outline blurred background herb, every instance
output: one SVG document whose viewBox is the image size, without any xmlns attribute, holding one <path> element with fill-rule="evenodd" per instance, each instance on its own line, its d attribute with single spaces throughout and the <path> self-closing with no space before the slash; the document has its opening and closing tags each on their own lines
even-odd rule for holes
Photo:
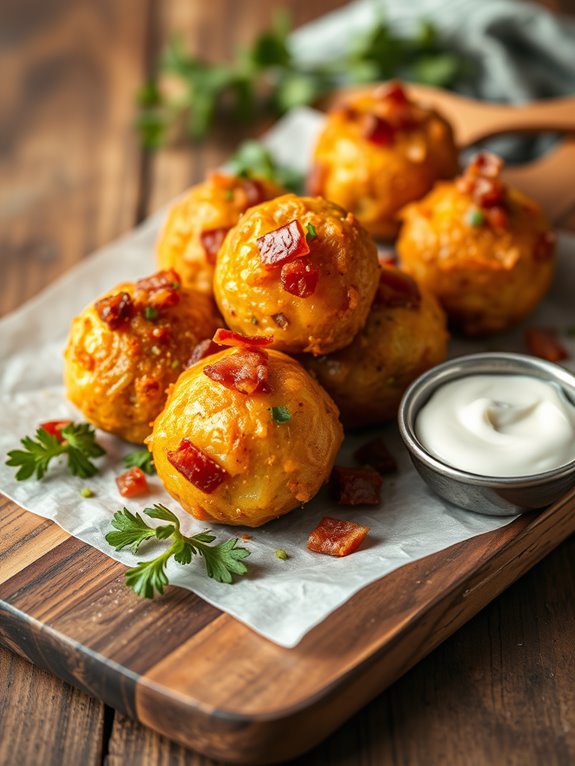
<svg viewBox="0 0 575 766">
<path fill-rule="evenodd" d="M 291 54 L 288 41 L 290 22 L 286 12 L 276 16 L 271 28 L 261 33 L 249 48 L 241 52 L 229 63 L 210 63 L 187 53 L 181 40 L 173 40 L 161 58 L 155 78 L 144 85 L 138 96 L 139 112 L 137 124 L 143 144 L 150 149 L 164 144 L 175 131 L 194 141 L 203 139 L 213 124 L 217 114 L 231 112 L 235 118 L 246 124 L 265 114 L 280 115 L 292 108 L 313 103 L 329 90 L 340 85 L 386 80 L 393 77 L 451 89 L 469 72 L 469 62 L 459 54 L 446 48 L 432 23 L 423 21 L 417 33 L 411 36 L 399 36 L 382 18 L 368 31 L 352 40 L 347 55 L 341 60 L 311 67 L 300 65 Z"/>
</svg>

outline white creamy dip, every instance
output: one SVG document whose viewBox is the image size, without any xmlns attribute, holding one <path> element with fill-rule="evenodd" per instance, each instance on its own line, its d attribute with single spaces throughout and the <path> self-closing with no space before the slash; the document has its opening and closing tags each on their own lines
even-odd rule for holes
<svg viewBox="0 0 575 766">
<path fill-rule="evenodd" d="M 476 474 L 501 477 L 523 476 L 553 469 L 569 462 L 575 458 L 575 407 L 557 385 L 530 376 L 483 374 L 467 376 L 447 383 L 437 390 L 419 412 L 415 424 L 417 437 L 430 454 L 453 467 Z"/>
</svg>

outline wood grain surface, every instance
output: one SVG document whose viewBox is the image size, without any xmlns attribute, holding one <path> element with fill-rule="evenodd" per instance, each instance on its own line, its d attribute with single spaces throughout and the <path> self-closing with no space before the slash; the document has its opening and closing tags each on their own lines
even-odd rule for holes
<svg viewBox="0 0 575 766">
<path fill-rule="evenodd" d="M 213 59 L 226 58 L 232 49 L 269 23 L 271 9 L 281 2 L 213 0 L 209 3 L 64 0 L 8 0 L 0 11 L 1 70 L 11 72 L 0 90 L 0 267 L 0 311 L 9 311 L 98 246 L 110 241 L 221 161 L 240 137 L 232 131 L 219 132 L 203 148 L 165 150 L 152 157 L 139 152 L 132 130 L 134 92 L 157 53 L 174 31 L 184 32 L 194 50 Z M 575 760 L 575 593 L 574 542 L 572 537 L 462 629 L 297 764 L 572 764 Z M 8 503 L 2 506 L 0 592 L 15 605 L 50 623 L 49 636 L 31 619 L 23 635 L 21 621 L 1 618 L 2 633 L 13 634 L 11 647 L 49 668 L 55 655 L 39 649 L 70 633 L 91 644 L 94 661 L 103 648 L 114 652 L 133 673 L 126 675 L 120 693 L 111 698 L 109 679 L 83 662 L 72 642 L 57 673 L 107 700 L 127 715 L 154 716 L 152 689 L 160 677 L 178 681 L 188 695 L 202 683 L 204 692 L 218 693 L 218 680 L 202 674 L 202 655 L 228 640 L 234 622 L 189 594 L 174 590 L 165 601 L 143 605 L 137 616 L 151 632 L 162 619 L 165 657 L 147 656 L 142 631 L 130 620 L 131 594 L 121 587 L 122 566 L 99 560 L 97 581 L 86 573 L 75 582 L 81 618 L 72 625 L 67 594 L 72 576 L 96 554 L 47 521 L 18 512 Z M 156 734 L 3 649 L 0 654 L 0 764 L 190 764 L 207 766 L 214 762 Z M 316 638 L 304 679 L 309 690 L 330 664 L 344 673 L 351 661 L 339 647 L 335 629 Z M 392 593 L 397 614 L 434 588 L 434 564 L 426 560 L 419 575 L 401 569 Z M 254 685 L 265 692 L 268 679 L 276 675 L 279 648 L 269 644 L 266 673 L 257 679 L 237 673 L 231 688 L 245 697 Z M 366 668 L 359 689 L 350 684 L 348 694 L 359 701 L 372 697 L 387 669 L 375 660 Z M 289 3 L 298 24 L 340 4 L 321 0 Z M 369 617 L 356 632 L 355 659 L 374 654 Z M 282 666 L 287 696 L 295 701 L 302 678 L 295 667 Z M 542 516 L 550 550 L 555 535 L 567 535 L 574 514 L 564 512 L 559 530 Z M 513 540 L 526 544 L 509 581 L 520 575 L 531 553 L 521 529 L 508 528 Z M 319 732 L 326 722 L 319 715 L 295 723 L 298 736 Z M 196 632 L 185 649 L 179 649 L 175 634 L 181 619 L 192 623 Z M 464 621 L 470 593 L 459 592 L 454 578 L 457 620 Z M 237 647 L 239 657 L 249 654 L 252 635 L 245 630 Z M 376 611 L 383 595 L 375 587 L 365 606 Z M 419 658 L 418 636 L 406 659 L 406 668 Z M 454 553 L 454 574 L 473 553 Z M 435 633 L 441 611 L 421 628 Z M 272 740 L 269 753 L 285 751 L 286 742 Z M 195 661 L 183 666 L 179 652 L 189 652 Z M 499 589 L 500 573 L 491 579 L 493 597 Z M 438 641 L 458 626 L 458 622 L 437 633 Z M 150 682 L 137 687 L 135 678 L 145 674 Z M 337 618 L 349 623 L 353 617 L 344 610 Z M 123 610 L 108 608 L 117 599 Z M 106 624 L 111 612 L 122 616 Z M 93 630 L 98 619 L 106 630 Z"/>
</svg>

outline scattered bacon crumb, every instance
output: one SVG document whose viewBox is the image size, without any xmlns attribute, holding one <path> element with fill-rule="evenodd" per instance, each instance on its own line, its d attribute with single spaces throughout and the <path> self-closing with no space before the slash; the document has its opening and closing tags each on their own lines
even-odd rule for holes
<svg viewBox="0 0 575 766">
<path fill-rule="evenodd" d="M 187 363 L 186 367 L 190 367 L 197 362 L 222 350 L 222 347 L 217 344 L 212 339 L 208 338 L 199 342 L 194 348 Z"/>
<path fill-rule="evenodd" d="M 115 478 L 120 494 L 125 497 L 131 497 L 148 493 L 149 489 L 146 477 L 143 471 L 139 467 L 135 466 Z"/>
<path fill-rule="evenodd" d="M 56 437 L 59 442 L 63 444 L 64 438 L 61 432 L 67 426 L 73 421 L 69 420 L 54 420 L 41 423 L 39 427 L 51 435 Z"/>
<path fill-rule="evenodd" d="M 554 253 L 556 241 L 556 238 L 553 232 L 547 231 L 540 234 L 536 242 L 534 250 L 534 259 L 537 261 L 543 261 L 550 260 Z"/>
<path fill-rule="evenodd" d="M 248 541 L 252 539 L 252 535 L 245 533 L 241 535 L 241 539 L 245 541 Z"/>
<path fill-rule="evenodd" d="M 198 489 L 206 494 L 211 494 L 229 475 L 227 471 L 204 452 L 193 444 L 189 439 L 183 438 L 180 443 L 177 450 L 167 452 L 166 456 L 171 465 L 192 484 Z"/>
<path fill-rule="evenodd" d="M 378 505 L 380 501 L 381 489 L 383 481 L 381 475 L 371 468 L 354 468 L 339 466 L 334 466 L 330 478 L 330 487 L 338 505 L 352 506 L 359 505 Z"/>
<path fill-rule="evenodd" d="M 267 382 L 269 369 L 268 364 L 268 356 L 266 352 L 256 348 L 245 348 L 235 352 L 203 368 L 203 372 L 206 376 L 230 389 L 235 390 L 243 394 L 264 393 L 270 391 Z"/>
<path fill-rule="evenodd" d="M 364 113 L 361 118 L 361 131 L 363 138 L 378 146 L 389 146 L 393 144 L 395 137 L 395 129 L 388 121 L 372 113 Z"/>
<path fill-rule="evenodd" d="M 158 272 L 148 277 L 141 279 L 136 282 L 133 298 L 135 303 L 139 306 L 144 307 L 152 307 L 159 310 L 170 308 L 178 304 L 180 300 L 180 291 L 181 281 L 179 276 L 174 270 L 170 269 Z"/>
<path fill-rule="evenodd" d="M 226 235 L 229 230 L 229 227 L 218 227 L 213 229 L 205 230 L 200 233 L 200 241 L 205 253 L 207 262 L 213 265 L 216 263 L 217 255 L 222 245 Z"/>
<path fill-rule="evenodd" d="M 467 167 L 463 175 L 457 179 L 456 184 L 458 190 L 464 194 L 468 194 L 476 205 L 486 211 L 486 219 L 493 228 L 500 229 L 506 229 L 509 225 L 509 216 L 508 212 L 505 187 L 500 177 L 503 166 L 503 159 L 489 152 L 481 152 L 474 157 Z"/>
<path fill-rule="evenodd" d="M 97 313 L 101 320 L 106 323 L 111 330 L 116 330 L 129 322 L 132 318 L 134 314 L 134 306 L 130 294 L 123 291 L 114 295 L 107 296 L 95 302 L 94 306 Z"/>
<path fill-rule="evenodd" d="M 379 285 L 374 302 L 378 305 L 382 305 L 391 308 L 395 308 L 400 307 L 417 309 L 421 303 L 421 294 L 418 285 L 412 277 L 396 268 L 387 268 L 383 267 L 381 272 Z"/>
<path fill-rule="evenodd" d="M 350 521 L 340 520 L 329 517 L 324 517 L 308 537 L 307 547 L 312 551 L 334 556 L 344 556 L 348 555 L 356 550 L 368 534 L 369 528 Z"/>
<path fill-rule="evenodd" d="M 527 348 L 531 354 L 551 362 L 558 362 L 569 358 L 569 353 L 559 339 L 557 330 L 552 328 L 547 328 L 531 327 L 526 330 L 525 337 Z"/>
<path fill-rule="evenodd" d="M 381 437 L 376 437 L 358 448 L 354 453 L 354 459 L 361 465 L 369 465 L 382 476 L 397 472 L 397 463 L 395 459 L 388 449 Z"/>
<path fill-rule="evenodd" d="M 289 293 L 301 298 L 306 298 L 313 294 L 316 289 L 319 276 L 319 272 L 309 258 L 303 257 L 295 261 L 283 265 L 281 271 L 280 278 L 283 289 Z"/>
<path fill-rule="evenodd" d="M 299 220 L 295 219 L 286 224 L 257 238 L 257 243 L 260 253 L 261 262 L 266 269 L 274 269 L 286 263 L 309 253 L 310 249 L 304 230 Z"/>
<path fill-rule="evenodd" d="M 218 328 L 213 337 L 213 341 L 221 346 L 234 346 L 243 348 L 250 347 L 261 347 L 270 345 L 273 341 L 273 337 L 267 336 L 246 336 L 224 328 Z"/>
</svg>

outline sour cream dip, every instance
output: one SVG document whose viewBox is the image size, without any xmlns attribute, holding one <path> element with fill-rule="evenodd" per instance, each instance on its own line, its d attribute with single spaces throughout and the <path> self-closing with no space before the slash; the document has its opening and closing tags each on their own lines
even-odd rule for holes
<svg viewBox="0 0 575 766">
<path fill-rule="evenodd" d="M 531 475 L 557 468 L 575 459 L 575 407 L 557 384 L 526 375 L 496 374 L 472 374 L 446 383 L 436 390 L 419 411 L 415 423 L 415 432 L 419 441 L 432 456 L 453 467 L 474 474 L 497 477 L 511 477 Z"/>
</svg>

